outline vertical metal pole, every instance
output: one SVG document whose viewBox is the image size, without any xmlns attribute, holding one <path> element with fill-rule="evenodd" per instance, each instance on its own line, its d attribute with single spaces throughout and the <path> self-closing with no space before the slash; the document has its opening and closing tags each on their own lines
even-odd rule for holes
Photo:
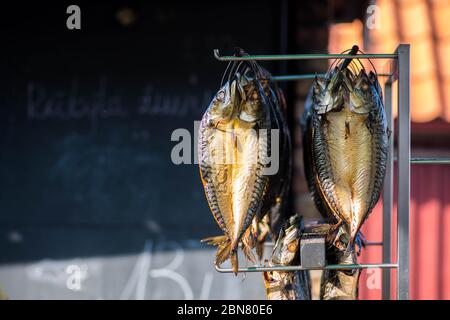
<svg viewBox="0 0 450 320">
<path fill-rule="evenodd" d="M 392 228 L 393 193 L 394 144 L 394 126 L 392 104 L 392 84 L 389 79 L 385 84 L 384 90 L 385 108 L 388 127 L 391 132 L 389 139 L 389 143 L 388 158 L 386 166 L 386 173 L 383 188 L 383 218 L 382 241 L 383 245 L 382 250 L 382 259 L 383 263 L 391 263 L 391 250 L 392 242 L 391 238 Z M 387 268 L 382 270 L 382 300 L 391 300 L 391 270 Z"/>
<path fill-rule="evenodd" d="M 398 165 L 398 182 L 397 186 L 398 190 L 397 231 L 398 238 L 397 245 L 397 259 L 398 263 L 397 276 L 397 299 L 402 300 L 409 300 L 410 259 L 410 223 L 409 219 L 410 209 L 410 90 L 410 45 L 406 44 L 402 44 L 397 48 L 398 58 Z"/>
</svg>

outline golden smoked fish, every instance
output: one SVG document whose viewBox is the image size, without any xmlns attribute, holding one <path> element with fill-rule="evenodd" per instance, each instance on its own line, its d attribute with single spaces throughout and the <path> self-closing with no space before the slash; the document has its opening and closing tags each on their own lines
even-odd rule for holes
<svg viewBox="0 0 450 320">
<path fill-rule="evenodd" d="M 272 148 L 272 154 L 278 153 L 278 168 L 277 172 L 269 177 L 269 186 L 268 191 L 256 220 L 263 234 L 269 235 L 273 241 L 276 241 L 282 225 L 289 219 L 290 215 L 289 196 L 292 168 L 291 141 L 286 116 L 286 102 L 282 92 L 273 81 L 269 72 L 261 68 L 262 77 L 261 81 L 266 95 L 269 99 L 271 109 L 272 129 L 278 129 L 278 149 Z M 262 248 L 264 244 L 265 236 L 260 235 L 260 231 L 255 233 L 258 235 L 257 248 L 257 253 L 260 259 L 262 258 Z"/>
<path fill-rule="evenodd" d="M 320 300 L 357 300 L 359 291 L 359 281 L 361 270 L 357 269 L 345 270 L 329 269 L 323 271 L 322 276 L 320 289 Z M 346 250 L 346 243 L 348 242 L 349 238 L 345 229 L 345 225 L 341 225 L 337 231 L 337 238 L 339 238 L 343 245 L 339 247 L 332 245 L 327 248 L 326 258 L 328 264 L 357 264 L 357 257 L 359 253 L 355 250 L 351 251 Z M 356 240 L 356 245 L 361 249 L 364 241 L 360 233 L 359 233 Z"/>
<path fill-rule="evenodd" d="M 312 136 L 312 152 L 317 186 L 328 207 L 337 220 L 345 222 L 350 239 L 348 245 L 352 248 L 356 236 L 361 226 L 372 210 L 379 198 L 386 167 L 388 144 L 388 130 L 378 82 L 374 73 L 367 75 L 363 69 L 356 77 L 349 69 L 337 70 L 330 81 L 316 80 L 313 93 L 314 109 L 311 116 Z"/>
<path fill-rule="evenodd" d="M 247 80 L 244 76 L 237 75 L 234 80 L 219 91 L 202 118 L 199 131 L 199 151 L 200 172 L 207 199 L 211 210 L 224 235 L 208 238 L 203 241 L 217 246 L 216 264 L 220 264 L 230 257 L 233 270 L 237 273 L 238 266 L 237 249 L 242 242 L 242 250 L 248 259 L 254 260 L 251 250 L 256 243 L 249 227 L 256 214 L 261 208 L 267 189 L 269 179 L 264 170 L 269 165 L 271 117 L 269 103 L 261 85 L 258 80 Z"/>
</svg>

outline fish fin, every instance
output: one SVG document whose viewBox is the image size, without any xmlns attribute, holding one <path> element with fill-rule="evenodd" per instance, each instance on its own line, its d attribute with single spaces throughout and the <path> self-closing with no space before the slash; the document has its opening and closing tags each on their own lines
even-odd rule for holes
<svg viewBox="0 0 450 320">
<path fill-rule="evenodd" d="M 253 236 L 252 241 L 252 247 L 256 247 L 256 253 L 259 261 L 263 260 L 262 259 L 262 255 L 261 246 L 261 238 L 263 234 L 262 230 L 260 230 L 260 221 L 257 221 L 256 217 L 255 217 L 252 223 L 251 229 L 252 231 L 251 232 Z"/>
<path fill-rule="evenodd" d="M 249 228 L 247 237 L 244 237 L 245 241 L 247 241 L 249 246 L 252 248 L 254 248 L 256 246 L 257 240 L 257 233 L 256 233 Z"/>
<path fill-rule="evenodd" d="M 258 242 L 256 245 L 256 253 L 259 261 L 262 261 L 264 252 L 264 242 Z"/>
<path fill-rule="evenodd" d="M 256 258 L 253 252 L 252 253 L 252 248 L 254 248 L 256 244 L 254 237 L 250 231 L 249 229 L 245 234 L 243 238 L 242 245 L 242 250 L 246 257 L 248 259 L 252 262 L 256 262 Z"/>
<path fill-rule="evenodd" d="M 208 237 L 201 240 L 202 243 L 205 243 L 209 245 L 213 245 L 218 246 L 223 243 L 229 241 L 229 239 L 227 235 L 221 235 L 223 236 L 218 236 Z"/>
<path fill-rule="evenodd" d="M 326 234 L 331 231 L 331 226 L 326 224 L 322 224 L 324 225 L 320 225 L 314 226 L 309 230 L 314 233 L 319 233 Z"/>
<path fill-rule="evenodd" d="M 366 246 L 367 241 L 361 231 L 360 230 L 357 234 L 357 235 L 355 238 L 355 247 L 357 255 L 358 257 L 361 253 L 363 248 L 367 247 Z"/>
<path fill-rule="evenodd" d="M 258 235 L 256 243 L 256 253 L 258 257 L 259 261 L 262 261 L 264 253 L 264 244 L 269 233 L 269 230 L 267 229 L 263 230 Z"/>
<path fill-rule="evenodd" d="M 387 136 L 388 134 L 388 139 L 389 139 L 392 133 L 392 131 L 388 126 L 386 129 Z"/>
<path fill-rule="evenodd" d="M 221 236 L 215 236 L 206 238 L 201 240 L 201 242 L 217 246 L 216 259 L 215 263 L 216 265 L 220 265 L 230 257 L 231 251 L 231 242 L 228 236 L 227 235 L 223 235 Z"/>
<path fill-rule="evenodd" d="M 352 235 L 349 240 L 346 247 L 344 255 L 348 255 L 352 254 L 355 250 L 355 240 L 356 236 L 354 235 Z"/>
<path fill-rule="evenodd" d="M 233 271 L 237 277 L 238 272 L 238 268 L 239 264 L 238 263 L 238 259 L 237 250 L 233 250 L 230 257 L 231 259 L 231 263 Z"/>
<path fill-rule="evenodd" d="M 230 257 L 231 253 L 231 242 L 228 240 L 227 242 L 219 244 L 216 254 L 216 265 L 220 265 Z"/>
</svg>

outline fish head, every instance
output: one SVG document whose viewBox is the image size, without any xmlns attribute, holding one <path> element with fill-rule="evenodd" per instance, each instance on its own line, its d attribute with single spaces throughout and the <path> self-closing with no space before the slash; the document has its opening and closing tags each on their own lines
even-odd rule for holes
<svg viewBox="0 0 450 320">
<path fill-rule="evenodd" d="M 281 252 L 280 259 L 280 265 L 288 265 L 292 263 L 297 254 L 299 247 L 299 231 L 296 225 L 289 227 L 285 232 L 284 238 L 282 240 L 282 247 L 280 251 Z"/>
<path fill-rule="evenodd" d="M 243 92 L 239 110 L 238 118 L 242 121 L 253 124 L 260 120 L 264 115 L 264 104 L 267 104 L 267 99 L 265 91 L 260 82 L 255 80 L 254 80 L 244 82 L 241 86 Z"/>
<path fill-rule="evenodd" d="M 272 75 L 265 69 L 261 67 L 259 69 L 260 74 L 259 77 L 259 81 L 261 85 L 266 96 L 270 100 L 275 101 L 277 98 L 277 94 L 278 88 L 276 84 L 272 79 Z"/>
<path fill-rule="evenodd" d="M 210 104 L 208 109 L 209 117 L 209 122 L 211 126 L 216 126 L 220 123 L 227 122 L 231 120 L 235 108 L 237 97 L 237 81 L 236 79 L 231 82 L 231 84 L 229 80 L 216 94 Z"/>
<path fill-rule="evenodd" d="M 348 106 L 351 112 L 359 114 L 368 114 L 373 107 L 377 97 L 376 89 L 372 84 L 369 78 L 364 70 L 361 70 L 357 77 L 351 82 L 346 84 L 346 88 L 348 93 Z"/>
<path fill-rule="evenodd" d="M 343 103 L 343 92 L 341 84 L 341 73 L 335 70 L 329 78 L 320 78 L 316 76 L 313 87 L 313 99 L 314 107 L 315 111 L 319 114 L 324 114 L 330 111 L 334 110 L 338 110 L 342 107 Z"/>
</svg>

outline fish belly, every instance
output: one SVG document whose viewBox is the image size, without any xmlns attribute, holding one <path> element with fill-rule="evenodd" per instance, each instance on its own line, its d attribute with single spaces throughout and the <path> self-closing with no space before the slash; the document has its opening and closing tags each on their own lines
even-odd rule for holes
<svg viewBox="0 0 450 320">
<path fill-rule="evenodd" d="M 258 151 L 259 143 L 257 133 L 253 130 L 239 127 L 235 128 L 236 140 L 234 146 L 234 161 L 232 171 L 232 213 L 234 225 L 232 233 L 233 240 L 237 241 L 242 232 L 252 202 L 255 189 L 258 187 Z"/>
<path fill-rule="evenodd" d="M 210 207 L 214 214 L 216 220 L 222 219 L 218 224 L 224 223 L 228 232 L 234 229 L 234 223 L 232 209 L 232 198 L 231 200 L 232 190 L 233 160 L 232 156 L 233 148 L 233 140 L 231 134 L 231 128 L 224 127 L 219 130 L 213 128 L 207 135 L 207 143 L 205 144 L 207 160 L 209 162 L 208 169 L 208 178 L 205 184 L 205 189 Z"/>
<path fill-rule="evenodd" d="M 350 228 L 351 235 L 355 235 L 367 213 L 372 194 L 371 189 L 373 185 L 372 178 L 372 136 L 366 125 L 367 115 L 363 115 L 352 113 L 345 107 L 341 112 L 333 112 L 327 114 L 327 118 L 326 137 L 333 175 L 335 180 L 335 190 L 339 200 L 338 209 L 340 214 Z"/>
</svg>

